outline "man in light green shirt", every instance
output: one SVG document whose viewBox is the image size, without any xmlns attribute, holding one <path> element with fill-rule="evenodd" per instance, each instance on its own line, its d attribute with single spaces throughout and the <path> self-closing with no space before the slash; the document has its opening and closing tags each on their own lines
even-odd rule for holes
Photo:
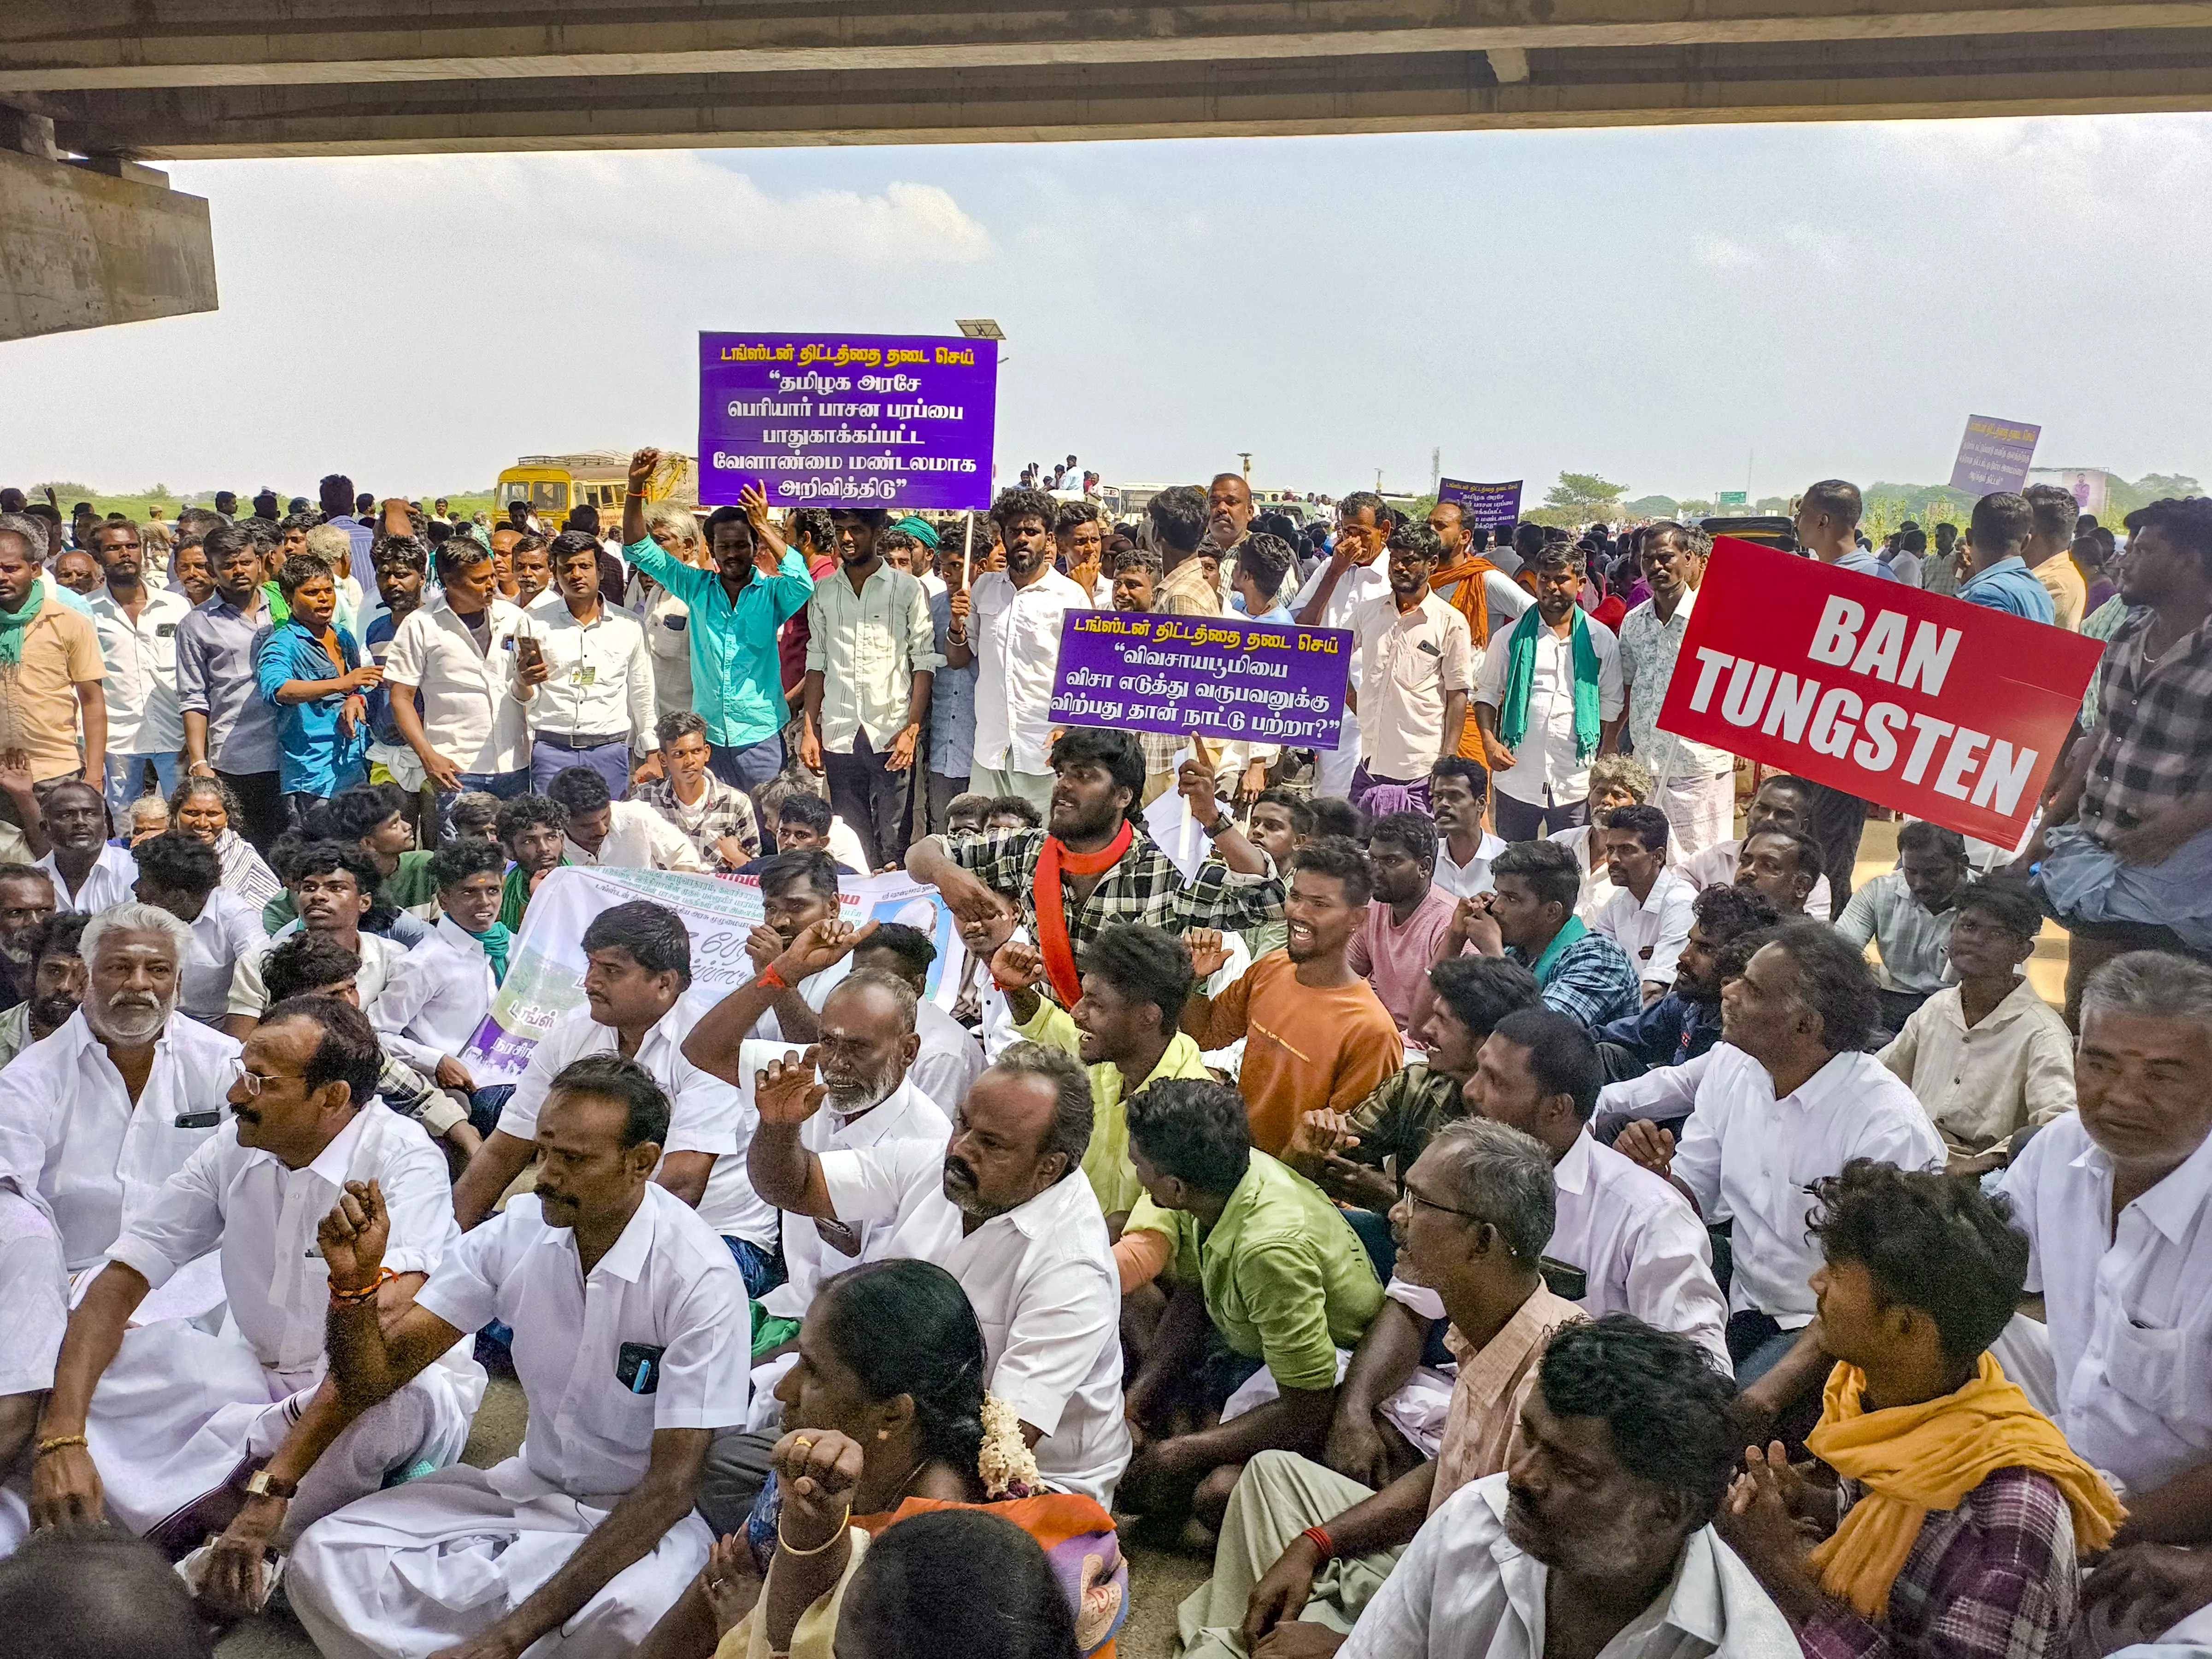
<svg viewBox="0 0 2212 1659">
<path fill-rule="evenodd" d="M 1119 1488 L 1120 1503 L 1133 1511 L 1171 1516 L 1187 1506 L 1216 1527 L 1243 1463 L 1263 1449 L 1320 1454 L 1334 1411 L 1340 1352 L 1354 1348 L 1382 1306 L 1384 1292 L 1371 1260 L 1343 1215 L 1318 1188 L 1251 1145 L 1242 1097 L 1211 1080 L 1158 1082 L 1127 1103 L 1131 1157 L 1146 1195 L 1131 1213 L 1124 1236 L 1158 1231 L 1170 1241 L 1176 1286 L 1125 1398 L 1126 1415 L 1146 1434 Z M 1222 1421 L 1225 1402 L 1263 1366 L 1271 1375 L 1274 1397 Z M 1170 1420 L 1194 1412 L 1210 1427 L 1167 1435 Z"/>
<path fill-rule="evenodd" d="M 1209 1076 L 1196 1042 L 1179 1030 L 1181 1013 L 1196 982 L 1192 957 L 1181 938 L 1141 924 L 1106 927 L 1080 953 L 1081 994 L 1072 1010 L 1063 1010 L 1037 990 L 1044 976 L 1042 958 L 1033 946 L 1010 940 L 992 963 L 1023 1037 L 1078 1055 L 1088 1068 L 1093 1098 L 1093 1131 L 1082 1165 L 1114 1237 L 1144 1194 L 1130 1158 L 1124 1100 L 1164 1079 L 1204 1079 Z"/>
</svg>

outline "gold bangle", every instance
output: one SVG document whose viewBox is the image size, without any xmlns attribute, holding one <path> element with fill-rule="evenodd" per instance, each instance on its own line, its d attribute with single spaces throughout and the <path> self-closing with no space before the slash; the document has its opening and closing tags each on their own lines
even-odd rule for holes
<svg viewBox="0 0 2212 1659">
<path fill-rule="evenodd" d="M 36 1457 L 42 1458 L 50 1454 L 74 1447 L 86 1447 L 88 1450 L 88 1440 L 86 1434 L 81 1432 L 70 1435 L 54 1437 L 40 1441 L 37 1448 Z"/>
<path fill-rule="evenodd" d="M 779 1515 L 777 1528 L 777 1541 L 780 1549 L 790 1555 L 802 1558 L 817 1555 L 827 1551 L 844 1536 L 852 1510 L 849 1500 L 832 1535 L 821 1545 L 811 1548 L 801 1549 L 789 1545 L 784 1534 L 782 1516 Z"/>
</svg>

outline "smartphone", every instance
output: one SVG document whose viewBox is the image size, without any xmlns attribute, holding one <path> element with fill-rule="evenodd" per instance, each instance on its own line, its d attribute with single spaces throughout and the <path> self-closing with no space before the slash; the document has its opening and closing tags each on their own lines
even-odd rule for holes
<svg viewBox="0 0 2212 1659">
<path fill-rule="evenodd" d="M 542 660 L 542 646 L 533 635 L 517 635 L 515 642 L 518 663 L 525 666 L 535 665 Z"/>
</svg>

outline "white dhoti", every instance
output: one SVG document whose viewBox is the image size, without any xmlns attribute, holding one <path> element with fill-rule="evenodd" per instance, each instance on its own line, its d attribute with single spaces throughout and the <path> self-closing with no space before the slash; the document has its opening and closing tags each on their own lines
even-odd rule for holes
<svg viewBox="0 0 2212 1659">
<path fill-rule="evenodd" d="M 108 1509 L 120 1524 L 142 1536 L 229 1481 L 245 1462 L 272 1455 L 314 1395 L 320 1369 L 287 1372 L 265 1369 L 234 1328 L 212 1335 L 185 1322 L 174 1320 L 126 1330 L 121 1348 L 94 1390 L 86 1425 L 90 1450 L 101 1478 Z M 442 1468 L 459 1458 L 485 1383 L 481 1366 L 449 1358 L 432 1366 L 349 1425 L 315 1462 L 288 1509 L 283 1541 L 329 1512 L 380 1488 L 387 1479 Z"/>
<path fill-rule="evenodd" d="M 1671 841 L 1669 859 L 1677 865 L 1729 839 L 1733 836 L 1735 781 L 1733 769 L 1712 774 L 1669 777 L 1657 780 L 1650 804 L 1659 806 L 1668 820 Z"/>
<path fill-rule="evenodd" d="M 308 1529 L 294 1549 L 286 1583 L 290 1604 L 325 1659 L 416 1659 L 466 1640 L 504 1618 L 545 1583 L 611 1510 L 572 1498 L 532 1473 L 518 1456 L 484 1471 L 463 1465 L 362 1499 Z M 526 1650 L 529 1659 L 622 1659 L 688 1587 L 707 1559 L 713 1534 L 695 1511 L 668 1530 L 648 1553 L 618 1574 L 576 1616 Z"/>
<path fill-rule="evenodd" d="M 1316 775 L 1313 793 L 1318 797 L 1349 799 L 1353 775 L 1361 758 L 1361 734 L 1357 715 L 1347 713 L 1340 722 L 1338 747 L 1334 750 L 1316 750 Z"/>
</svg>

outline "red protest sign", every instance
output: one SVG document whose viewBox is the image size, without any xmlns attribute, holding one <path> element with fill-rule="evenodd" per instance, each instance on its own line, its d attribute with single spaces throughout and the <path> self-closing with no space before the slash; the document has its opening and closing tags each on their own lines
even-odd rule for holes
<svg viewBox="0 0 2212 1659">
<path fill-rule="evenodd" d="M 2065 630 L 1729 538 L 1717 539 L 1657 723 L 1661 729 L 1724 749 L 1986 841 L 2011 845 L 2020 839 L 2100 657 L 2100 643 Z"/>
</svg>

